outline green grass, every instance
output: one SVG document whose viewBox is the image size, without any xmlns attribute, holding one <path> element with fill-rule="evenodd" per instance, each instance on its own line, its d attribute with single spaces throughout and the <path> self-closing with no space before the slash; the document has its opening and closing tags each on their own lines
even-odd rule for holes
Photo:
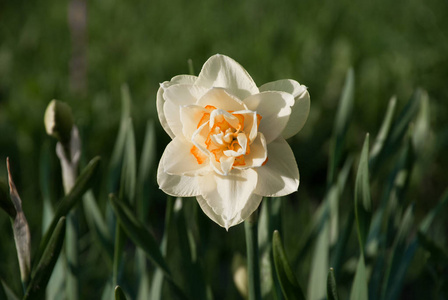
<svg viewBox="0 0 448 300">
<path fill-rule="evenodd" d="M 112 284 L 113 256 L 106 247 L 115 236 L 116 218 L 108 202 L 108 192 L 116 192 L 119 197 L 122 151 L 113 156 L 122 116 L 122 85 L 127 84 L 132 102 L 123 115 L 132 119 L 135 150 L 136 156 L 128 155 L 123 159 L 137 164 L 133 170 L 127 169 L 127 193 L 133 193 L 132 209 L 140 208 L 138 218 L 160 244 L 164 240 L 167 248 L 163 252 L 175 282 L 187 293 L 191 293 L 185 265 L 200 268 L 207 287 L 201 294 L 212 292 L 216 299 L 241 299 L 232 279 L 232 262 L 238 254 L 245 255 L 244 228 L 238 225 L 227 233 L 204 216 L 194 199 L 184 199 L 182 210 L 198 261 L 187 261 L 178 246 L 189 244 L 177 235 L 178 218 L 165 224 L 166 195 L 158 189 L 155 178 L 157 163 L 169 139 L 158 122 L 155 101 L 159 83 L 179 74 L 189 73 L 188 58 L 197 74 L 207 58 L 216 53 L 229 55 L 245 67 L 258 85 L 281 78 L 292 78 L 307 86 L 311 96 L 311 112 L 304 129 L 289 141 L 297 160 L 301 176 L 300 191 L 281 200 L 277 222 L 290 268 L 306 295 L 311 273 L 326 281 L 329 267 L 336 262 L 334 273 L 340 299 L 348 299 L 360 253 L 353 216 L 356 172 L 365 135 L 370 132 L 370 156 L 393 95 L 397 99 L 383 153 L 369 163 L 372 216 L 364 254 L 370 299 L 420 299 L 427 290 L 432 299 L 441 299 L 447 282 L 447 262 L 437 249 L 447 248 L 445 208 L 433 211 L 441 202 L 447 183 L 448 157 L 444 155 L 448 142 L 448 86 L 448 35 L 447 2 L 440 0 L 416 1 L 284 1 L 160 1 L 93 1 L 88 2 L 86 52 L 88 86 L 83 94 L 70 89 L 70 63 L 73 48 L 67 18 L 67 2 L 45 0 L 44 2 L 4 1 L 0 4 L 0 180 L 6 181 L 6 157 L 10 157 L 12 172 L 31 231 L 33 259 L 42 239 L 42 225 L 50 221 L 43 216 L 44 201 L 55 207 L 63 195 L 59 163 L 54 152 L 55 142 L 44 133 L 43 116 L 49 100 L 58 99 L 70 104 L 82 137 L 84 165 L 97 154 L 103 159 L 99 179 L 93 188 L 93 195 L 80 206 L 80 294 L 83 299 L 98 299 L 107 285 L 111 298 L 115 288 Z M 0 277 L 18 296 L 22 294 L 19 268 L 9 216 L 0 211 Z M 335 122 L 347 71 L 354 69 L 353 106 L 345 121 L 347 126 L 336 160 L 334 156 Z M 122 278 L 134 278 L 143 272 L 151 284 L 156 267 L 147 261 L 146 269 L 138 269 L 134 263 L 142 259 L 131 239 L 126 239 L 122 259 Z M 136 298 L 140 282 L 128 279 L 118 283 L 130 300 Z M 328 253 L 328 265 L 312 272 L 317 253 Z M 421 238 L 416 233 L 422 221 L 434 212 L 436 216 Z M 322 234 L 329 234 L 330 242 L 320 242 L 328 248 L 315 252 L 316 241 L 323 241 Z M 172 287 L 166 284 L 160 287 L 162 295 L 172 295 Z M 92 196 L 96 203 L 92 215 L 84 211 L 93 205 Z M 328 176 L 330 162 L 334 163 L 333 175 Z M 335 227 L 326 232 L 327 221 Z M 145 136 L 155 142 L 144 144 Z M 276 299 L 274 291 L 267 299 Z M 281 295 L 279 282 L 274 285 Z"/>
</svg>

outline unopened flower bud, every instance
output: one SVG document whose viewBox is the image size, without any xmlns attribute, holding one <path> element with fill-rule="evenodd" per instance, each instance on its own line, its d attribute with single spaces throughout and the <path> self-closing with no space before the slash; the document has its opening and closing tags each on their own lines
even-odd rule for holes
<svg viewBox="0 0 448 300">
<path fill-rule="evenodd" d="M 56 100 L 52 100 L 47 107 L 44 117 L 44 122 L 47 134 L 56 138 L 63 144 L 66 145 L 70 143 L 71 135 L 72 128 L 74 123 L 72 113 L 70 106 L 63 102 Z"/>
</svg>

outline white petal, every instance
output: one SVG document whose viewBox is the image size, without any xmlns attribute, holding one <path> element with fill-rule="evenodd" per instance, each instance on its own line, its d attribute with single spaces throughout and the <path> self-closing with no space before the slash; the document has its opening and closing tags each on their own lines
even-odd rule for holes
<svg viewBox="0 0 448 300">
<path fill-rule="evenodd" d="M 164 160 L 162 155 L 158 168 L 157 177 L 157 181 L 160 189 L 161 189 L 167 194 L 172 196 L 181 197 L 190 197 L 200 195 L 200 188 L 197 180 L 198 176 L 193 176 L 171 175 L 167 174 L 164 170 L 163 163 Z"/>
<path fill-rule="evenodd" d="M 164 92 L 164 97 L 165 101 L 164 106 L 164 112 L 166 120 L 172 132 L 176 136 L 183 134 L 182 129 L 183 127 L 180 118 L 180 108 L 183 106 L 195 104 L 198 98 L 199 99 L 207 90 L 194 85 L 180 84 L 175 84 L 177 85 L 172 85 L 166 88 Z"/>
<path fill-rule="evenodd" d="M 241 170 L 233 169 L 227 176 L 223 176 L 213 173 L 206 176 L 202 176 L 198 177 L 202 196 L 210 207 L 211 207 L 215 214 L 220 215 L 225 222 L 229 222 L 239 214 L 247 204 L 257 184 L 257 174 L 253 169 Z"/>
<path fill-rule="evenodd" d="M 287 80 L 280 80 L 268 83 L 260 87 L 260 91 L 283 91 L 292 94 L 295 100 L 295 103 L 292 107 L 292 112 L 288 123 L 283 132 L 283 136 L 285 139 L 291 137 L 299 132 L 303 127 L 307 119 L 309 113 L 310 107 L 310 97 L 306 87 L 304 85 L 300 85 L 297 81 L 291 80 L 285 79 Z"/>
<path fill-rule="evenodd" d="M 250 95 L 258 93 L 258 89 L 252 78 L 242 66 L 232 59 L 226 56 L 217 54 L 208 59 L 203 66 L 196 82 L 196 84 L 209 88 L 216 87 L 226 88 L 234 95 L 242 99 L 246 98 Z"/>
<path fill-rule="evenodd" d="M 204 146 L 208 135 L 209 133 L 209 121 L 207 121 L 198 128 L 193 134 L 191 140 L 194 145 L 203 153 L 208 156 L 210 153 Z"/>
<path fill-rule="evenodd" d="M 204 213 L 212 220 L 227 230 L 231 227 L 239 224 L 247 218 L 257 209 L 261 202 L 263 196 L 255 195 L 257 194 L 252 194 L 246 205 L 241 212 L 236 215 L 233 219 L 229 220 L 224 220 L 221 215 L 216 214 L 206 201 L 201 195 L 196 197 L 199 204 Z"/>
<path fill-rule="evenodd" d="M 228 111 L 246 110 L 247 108 L 243 102 L 237 98 L 231 95 L 221 88 L 213 88 L 206 93 L 198 100 L 196 104 L 204 107 L 209 105 Z"/>
<path fill-rule="evenodd" d="M 244 119 L 244 129 L 243 129 L 247 136 L 249 140 L 249 144 L 251 144 L 256 137 L 257 135 L 258 129 L 257 122 L 258 124 L 257 113 L 258 112 L 247 110 L 243 111 L 236 111 L 231 114 L 236 115 L 242 115 Z"/>
<path fill-rule="evenodd" d="M 268 152 L 267 148 L 266 141 L 263 134 L 262 133 L 258 133 L 257 137 L 254 141 L 250 146 L 250 153 L 244 156 L 245 161 L 245 165 L 243 166 L 236 166 L 233 168 L 241 169 L 245 169 L 251 167 L 255 167 L 253 168 L 260 167 L 265 162 L 268 157 Z"/>
<path fill-rule="evenodd" d="M 191 149 L 194 145 L 190 142 L 186 140 L 182 137 L 175 137 L 167 146 L 162 157 L 164 161 L 163 162 L 164 171 L 171 175 L 181 175 L 192 176 L 204 174 L 210 172 L 209 162 L 205 161 L 201 164 L 199 164 L 195 156 L 192 154 Z"/>
<path fill-rule="evenodd" d="M 210 112 L 204 108 L 200 106 L 194 105 L 188 105 L 180 107 L 180 118 L 182 125 L 182 130 L 183 134 L 186 139 L 190 140 L 195 131 L 198 129 L 198 125 L 200 121 L 204 114 Z"/>
<path fill-rule="evenodd" d="M 264 134 L 268 144 L 279 136 L 281 135 L 287 124 L 291 113 L 291 107 L 294 103 L 294 99 L 292 95 L 284 92 L 272 91 L 268 91 L 253 95 L 243 101 L 249 109 L 255 111 L 262 116 L 262 117 L 258 131 Z"/>
<path fill-rule="evenodd" d="M 221 122 L 224 120 L 228 122 L 231 127 L 236 128 L 239 124 L 239 120 L 233 115 L 226 111 L 222 109 L 216 109 L 211 112 L 210 117 L 210 123 L 209 125 L 211 129 L 213 127 L 215 122 Z"/>
<path fill-rule="evenodd" d="M 294 155 L 290 147 L 283 137 L 279 137 L 279 138 L 267 145 L 268 153 L 268 160 L 265 165 L 254 169 L 258 174 L 258 182 L 254 193 L 264 196 L 274 197 L 275 196 L 284 196 L 297 191 L 299 184 L 299 172 Z"/>
<path fill-rule="evenodd" d="M 245 133 L 239 133 L 237 137 L 238 143 L 241 147 L 242 148 L 237 150 L 239 151 L 230 150 L 226 150 L 222 152 L 227 156 L 236 157 L 246 154 L 248 141 L 247 137 Z"/>
<path fill-rule="evenodd" d="M 235 158 L 236 157 L 227 157 L 224 155 L 220 157 L 221 168 L 224 173 L 224 175 L 228 175 L 232 168 Z"/>
<path fill-rule="evenodd" d="M 197 77 L 189 75 L 179 75 L 172 78 L 171 81 L 166 81 L 160 85 L 160 87 L 157 93 L 157 110 L 159 119 L 162 126 L 171 138 L 174 138 L 174 134 L 170 128 L 166 120 L 164 112 L 164 105 L 165 101 L 164 94 L 164 89 L 165 89 L 174 84 L 192 84 L 196 81 Z"/>
</svg>

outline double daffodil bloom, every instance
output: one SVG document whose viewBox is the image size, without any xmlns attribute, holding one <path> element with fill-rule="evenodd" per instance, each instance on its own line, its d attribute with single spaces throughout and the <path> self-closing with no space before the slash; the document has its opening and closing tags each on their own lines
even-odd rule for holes
<svg viewBox="0 0 448 300">
<path fill-rule="evenodd" d="M 244 68 L 231 58 L 219 54 L 211 57 L 204 65 L 198 76 L 180 75 L 162 83 L 157 94 L 157 109 L 161 124 L 172 140 L 167 146 L 159 163 L 157 179 L 160 187 L 164 192 L 172 196 L 189 197 L 195 196 L 201 208 L 207 216 L 220 225 L 226 228 L 239 224 L 257 209 L 263 196 L 272 197 L 282 196 L 295 192 L 299 184 L 299 171 L 292 151 L 285 139 L 295 135 L 303 126 L 310 110 L 310 98 L 306 87 L 293 80 L 281 80 L 268 83 L 258 87 Z"/>
</svg>

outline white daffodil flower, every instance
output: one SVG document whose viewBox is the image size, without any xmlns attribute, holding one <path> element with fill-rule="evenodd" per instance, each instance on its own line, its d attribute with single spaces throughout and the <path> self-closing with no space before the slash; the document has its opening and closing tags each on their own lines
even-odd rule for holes
<svg viewBox="0 0 448 300">
<path fill-rule="evenodd" d="M 310 109 L 310 98 L 306 87 L 293 80 L 281 80 L 268 83 L 258 87 L 244 68 L 231 58 L 219 54 L 211 57 L 204 65 L 198 76 L 180 75 L 162 83 L 157 94 L 157 109 L 161 124 L 172 140 L 167 146 L 159 163 L 157 179 L 160 187 L 167 194 L 180 197 L 195 197 L 205 214 L 214 221 L 227 229 L 240 223 L 251 215 L 258 207 L 263 196 L 272 197 L 283 196 L 297 191 L 299 183 L 299 171 L 292 151 L 285 139 L 295 135 L 304 125 Z"/>
</svg>

